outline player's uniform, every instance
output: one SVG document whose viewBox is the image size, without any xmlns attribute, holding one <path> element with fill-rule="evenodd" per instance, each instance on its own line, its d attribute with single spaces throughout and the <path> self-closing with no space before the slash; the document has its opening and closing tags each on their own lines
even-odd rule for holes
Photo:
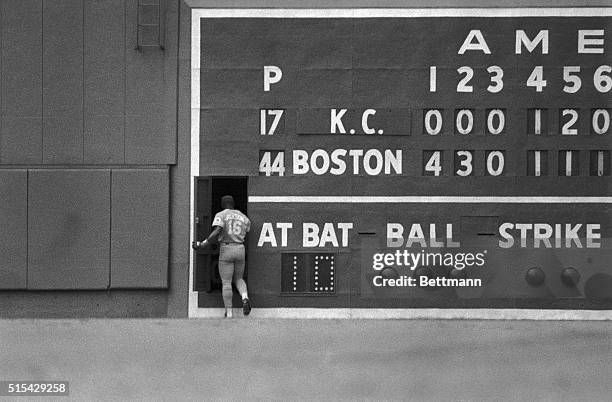
<svg viewBox="0 0 612 402">
<path fill-rule="evenodd" d="M 215 215 L 212 225 L 215 226 L 220 226 L 223 230 L 219 238 L 219 242 L 222 243 L 243 244 L 246 233 L 250 230 L 250 221 L 248 217 L 238 210 L 232 209 L 225 209 Z"/>
<path fill-rule="evenodd" d="M 231 309 L 232 303 L 232 281 L 234 282 L 238 290 L 244 299 L 247 292 L 246 284 L 243 278 L 245 263 L 245 249 L 243 244 L 246 234 L 250 229 L 250 221 L 248 217 L 240 211 L 233 209 L 225 209 L 215 215 L 212 225 L 221 227 L 222 229 L 219 239 L 220 248 L 219 261 L 219 271 L 223 286 L 222 292 L 226 308 Z"/>
</svg>

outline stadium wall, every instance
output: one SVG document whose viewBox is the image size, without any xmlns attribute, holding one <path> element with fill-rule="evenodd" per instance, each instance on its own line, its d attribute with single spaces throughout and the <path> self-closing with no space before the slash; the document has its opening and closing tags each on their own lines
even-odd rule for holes
<svg viewBox="0 0 612 402">
<path fill-rule="evenodd" d="M 1 226 L 0 233 L 0 317 L 84 317 L 167 316 L 174 296 L 171 290 L 172 272 L 185 269 L 186 261 L 170 246 L 176 243 L 176 205 L 180 203 L 173 191 L 177 166 L 177 70 L 179 1 L 162 1 L 160 10 L 140 8 L 137 0 L 7 0 L 0 3 L 1 90 L 0 149 Z M 172 307 L 173 315 L 181 315 L 182 308 Z"/>
<path fill-rule="evenodd" d="M 151 10 L 139 10 L 139 0 L 1 0 L 0 5 L 0 209 L 0 317 L 171 317 L 204 316 L 207 307 L 214 317 L 221 302 L 220 294 L 201 292 L 201 299 L 193 301 L 195 279 L 190 260 L 192 160 L 192 9 L 245 8 L 389 8 L 610 7 L 607 1 L 450 1 L 323 1 L 243 1 L 161 0 L 159 21 Z M 377 302 L 372 299 L 357 301 L 362 276 L 345 268 L 346 279 L 339 295 L 325 298 L 299 297 L 279 298 L 281 254 L 266 249 L 257 251 L 258 232 L 249 239 L 250 257 L 255 267 L 250 276 L 255 301 L 276 316 L 286 314 L 273 308 L 324 308 L 339 316 L 347 316 L 337 308 L 355 307 L 372 310 L 406 308 L 406 300 Z M 222 138 L 202 152 L 202 176 L 247 178 L 250 196 L 280 194 L 284 184 L 260 177 L 256 164 L 228 170 L 210 161 L 225 145 Z M 539 308 L 608 309 L 608 305 L 551 300 L 544 302 L 528 298 L 499 300 L 496 308 Z M 256 220 L 276 220 L 275 214 L 291 216 L 293 208 L 259 203 L 248 204 Z M 455 304 L 442 300 L 437 307 L 477 308 L 483 305 L 474 299 Z M 298 196 L 309 195 L 313 184 L 304 179 L 293 182 Z M 340 260 L 358 263 L 360 250 L 340 251 Z M 301 219 L 316 217 L 320 211 L 310 205 L 300 210 Z M 346 214 L 346 208 L 322 207 L 325 215 Z M 252 145 L 248 140 L 230 143 L 246 154 Z M 159 41 L 150 29 L 137 26 L 141 23 L 159 24 Z M 409 303 L 414 308 L 431 307 L 431 303 L 422 300 Z M 162 46 L 137 48 L 138 40 Z M 368 215 L 369 207 L 350 212 Z M 330 188 L 325 185 L 325 180 L 317 184 L 321 189 Z"/>
</svg>

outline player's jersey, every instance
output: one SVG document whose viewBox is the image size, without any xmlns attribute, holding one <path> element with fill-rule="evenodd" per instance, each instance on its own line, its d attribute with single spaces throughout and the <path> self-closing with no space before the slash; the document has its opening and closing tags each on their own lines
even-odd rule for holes
<svg viewBox="0 0 612 402">
<path fill-rule="evenodd" d="M 223 229 L 219 237 L 219 241 L 222 242 L 243 243 L 246 234 L 250 229 L 250 221 L 248 217 L 238 210 L 230 209 L 225 209 L 215 215 L 212 226 L 219 226 Z"/>
</svg>

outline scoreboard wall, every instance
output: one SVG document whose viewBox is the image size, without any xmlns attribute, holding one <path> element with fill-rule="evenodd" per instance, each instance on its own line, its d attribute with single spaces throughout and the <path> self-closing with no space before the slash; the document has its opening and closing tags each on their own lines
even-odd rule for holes
<svg viewBox="0 0 612 402">
<path fill-rule="evenodd" d="M 258 307 L 477 307 L 610 308 L 612 299 L 610 151 L 612 147 L 612 12 L 610 8 L 582 9 L 444 10 L 391 9 L 283 10 L 194 10 L 192 16 L 192 135 L 192 177 L 248 176 L 248 214 L 253 222 L 248 245 L 248 285 Z M 221 306 L 220 295 L 200 292 L 198 307 Z"/>
</svg>

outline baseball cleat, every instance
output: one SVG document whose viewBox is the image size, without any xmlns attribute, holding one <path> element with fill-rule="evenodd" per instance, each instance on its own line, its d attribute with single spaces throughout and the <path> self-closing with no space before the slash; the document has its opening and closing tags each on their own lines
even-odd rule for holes
<svg viewBox="0 0 612 402">
<path fill-rule="evenodd" d="M 250 314 L 251 310 L 251 306 L 248 298 L 244 299 L 243 300 L 243 313 L 246 317 L 247 316 Z"/>
</svg>

